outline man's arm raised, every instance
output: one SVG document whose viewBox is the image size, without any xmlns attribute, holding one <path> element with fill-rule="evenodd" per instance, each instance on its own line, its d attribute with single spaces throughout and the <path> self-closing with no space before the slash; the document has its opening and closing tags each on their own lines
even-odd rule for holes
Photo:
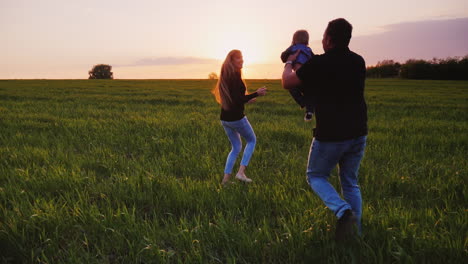
<svg viewBox="0 0 468 264">
<path fill-rule="evenodd" d="M 286 62 L 282 76 L 282 84 L 283 88 L 288 90 L 300 85 L 301 81 L 297 76 L 292 66 L 292 61 L 296 60 L 298 53 L 299 55 L 300 50 L 298 50 L 295 54 L 291 55 L 288 57 L 288 61 Z"/>
</svg>

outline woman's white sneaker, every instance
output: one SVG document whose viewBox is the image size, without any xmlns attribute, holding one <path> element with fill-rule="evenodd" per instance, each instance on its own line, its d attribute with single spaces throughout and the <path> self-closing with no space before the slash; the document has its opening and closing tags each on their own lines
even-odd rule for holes
<svg viewBox="0 0 468 264">
<path fill-rule="evenodd" d="M 252 179 L 249 178 L 244 175 L 238 174 L 236 174 L 235 178 L 241 181 L 248 183 L 252 182 Z"/>
</svg>

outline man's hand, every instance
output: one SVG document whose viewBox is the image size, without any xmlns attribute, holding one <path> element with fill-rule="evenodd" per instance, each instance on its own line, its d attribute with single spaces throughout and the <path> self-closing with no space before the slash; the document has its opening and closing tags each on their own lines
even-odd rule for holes
<svg viewBox="0 0 468 264">
<path fill-rule="evenodd" d="M 293 69 L 292 64 L 288 63 L 285 66 L 282 76 L 282 85 L 284 89 L 291 89 L 300 85 L 301 83 L 300 79 L 297 77 L 296 73 Z M 300 51 L 299 49 L 295 54 L 291 55 L 288 57 L 288 61 L 294 61 L 297 57 Z"/>
<path fill-rule="evenodd" d="M 288 57 L 287 61 L 295 61 L 297 58 L 300 52 L 300 50 L 297 50 L 296 52 Z"/>
</svg>

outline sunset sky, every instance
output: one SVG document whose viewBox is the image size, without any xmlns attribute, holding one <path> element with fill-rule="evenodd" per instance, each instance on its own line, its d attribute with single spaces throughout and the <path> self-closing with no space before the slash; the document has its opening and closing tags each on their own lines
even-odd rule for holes
<svg viewBox="0 0 468 264">
<path fill-rule="evenodd" d="M 298 29 L 307 29 L 310 35 L 310 46 L 316 54 L 324 53 L 320 42 L 328 21 L 340 17 L 346 18 L 354 27 L 350 48 L 363 56 L 369 66 L 385 59 L 392 59 L 402 62 L 410 58 L 426 59 L 468 55 L 468 0 L 395 0 L 391 1 L 369 0 L 354 1 L 268 0 L 242 0 L 234 1 L 212 0 L 187 0 L 171 1 L 149 0 L 100 0 L 0 0 L 0 58 L 0 79 L 31 78 L 70 79 L 84 79 L 94 64 L 103 63 L 112 65 L 115 79 L 206 78 L 210 72 L 218 72 L 223 59 L 230 49 L 240 49 L 244 55 L 244 77 L 279 79 L 283 67 L 279 57 L 280 53 L 290 45 L 293 33 Z"/>
</svg>

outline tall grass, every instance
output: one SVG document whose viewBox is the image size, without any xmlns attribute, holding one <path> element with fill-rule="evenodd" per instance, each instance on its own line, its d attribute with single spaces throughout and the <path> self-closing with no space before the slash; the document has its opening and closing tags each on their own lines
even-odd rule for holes
<svg viewBox="0 0 468 264">
<path fill-rule="evenodd" d="M 17 80 L 0 82 L 0 260 L 9 263 L 243 263 L 363 263 L 438 263 L 464 263 L 468 253 L 467 224 L 468 82 L 381 80 L 367 80 L 366 95 L 369 111 L 368 147 L 359 173 L 363 200 L 363 236 L 348 245 L 337 245 L 333 240 L 336 219 L 311 190 L 304 179 L 313 124 L 302 121 L 303 113 L 277 81 L 247 81 L 251 91 L 265 84 L 269 89 L 268 95 L 246 107 L 246 113 L 257 135 L 257 147 L 246 174 L 255 181 L 249 185 L 237 183 L 225 188 L 220 187 L 224 163 L 231 146 L 219 122 L 219 107 L 209 93 L 215 82 L 206 80 Z M 338 185 L 336 170 L 331 178 L 333 184 Z"/>
</svg>

